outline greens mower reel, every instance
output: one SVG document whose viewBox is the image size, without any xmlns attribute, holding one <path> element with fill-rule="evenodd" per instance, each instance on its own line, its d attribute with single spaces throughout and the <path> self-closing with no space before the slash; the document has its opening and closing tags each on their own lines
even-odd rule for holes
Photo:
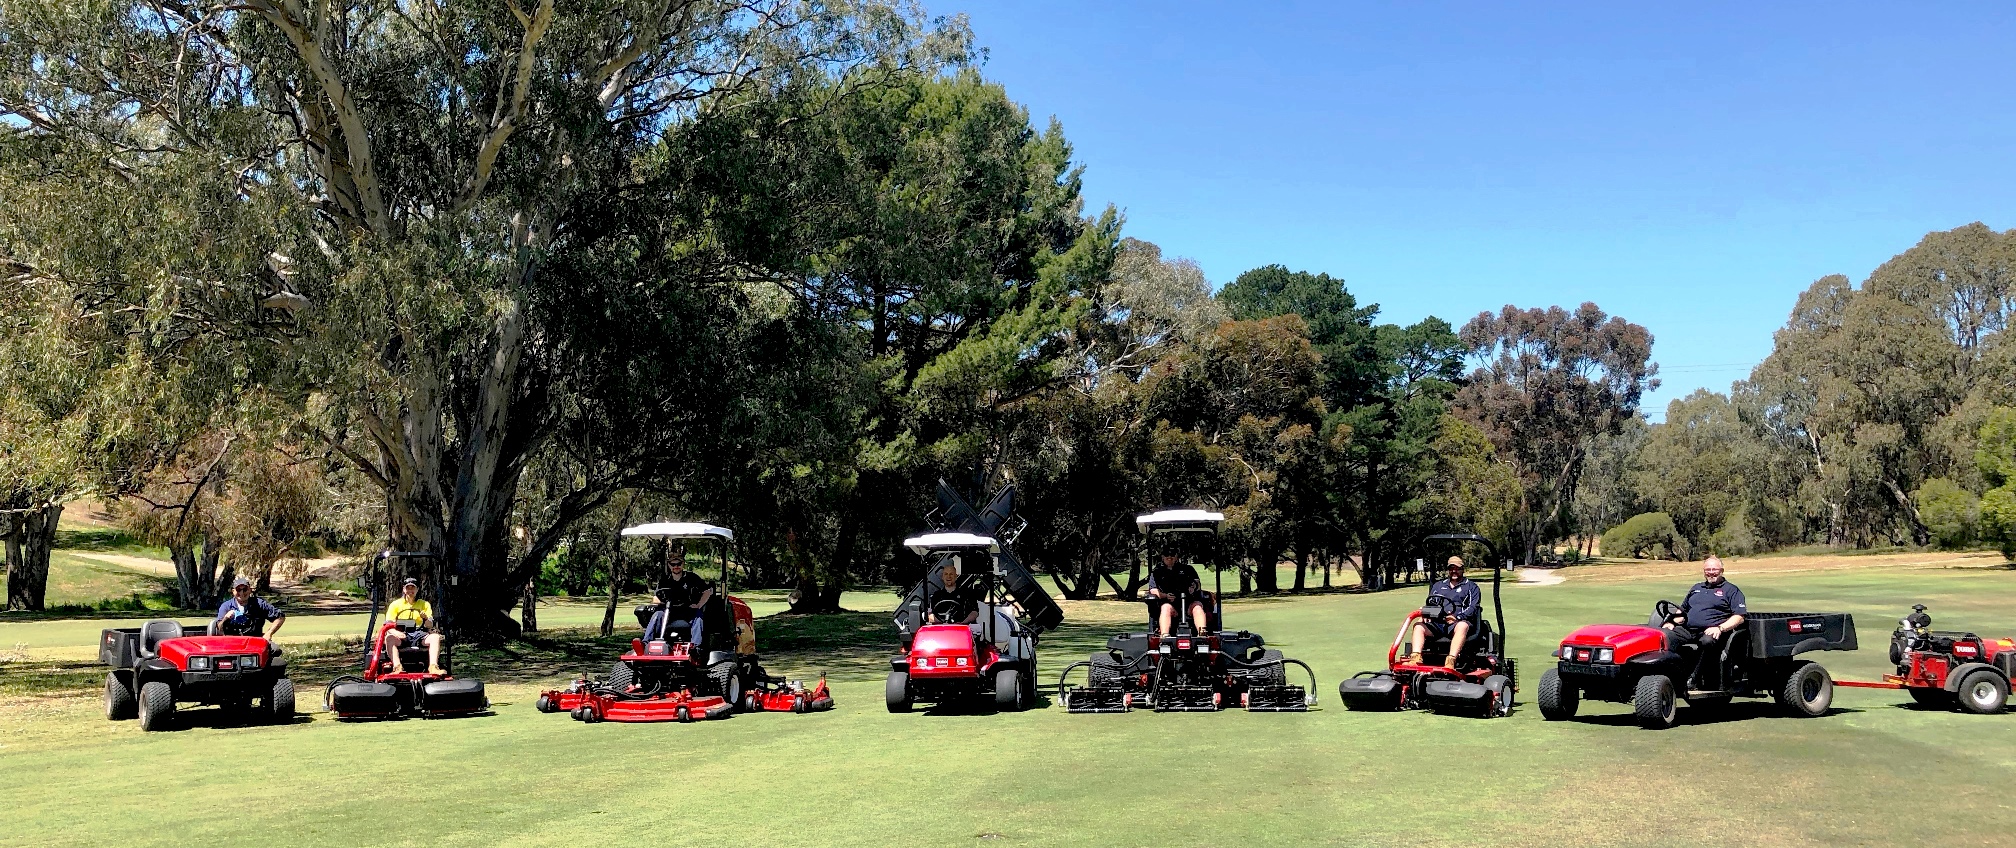
<svg viewBox="0 0 2016 848">
<path fill-rule="evenodd" d="M 370 593 L 373 609 L 366 628 L 366 657 L 361 675 L 343 675 L 331 682 L 325 691 L 325 707 L 340 719 L 467 716 L 485 712 L 490 708 L 482 681 L 453 676 L 452 643 L 443 643 L 440 654 L 443 673 L 427 671 L 429 665 L 423 630 L 415 623 L 387 620 L 381 623 L 377 619 L 383 608 L 386 564 L 393 560 L 437 558 L 435 554 L 386 550 L 373 557 L 363 579 Z M 395 672 L 387 636 L 396 631 L 407 634 L 398 647 L 400 667 L 423 670 Z M 440 581 L 436 581 L 436 602 L 440 601 Z"/>
<path fill-rule="evenodd" d="M 1250 712 L 1305 712 L 1316 703 L 1316 678 L 1306 664 L 1267 647 L 1263 636 L 1246 630 L 1225 630 L 1222 623 L 1222 569 L 1214 568 L 1214 590 L 1207 598 L 1206 621 L 1192 621 L 1190 597 L 1178 597 L 1172 633 L 1122 633 L 1109 638 L 1106 649 L 1066 668 L 1057 682 L 1059 699 L 1071 713 L 1122 713 L 1143 706 L 1159 712 L 1213 712 L 1239 706 Z M 1147 537 L 1144 548 L 1152 570 L 1156 553 L 1169 550 L 1201 556 L 1208 553 L 1224 518 L 1221 513 L 1200 510 L 1174 509 L 1138 515 L 1136 528 Z M 1150 627 L 1155 625 L 1159 601 L 1148 601 Z M 1086 683 L 1076 686 L 1070 681 L 1082 668 Z M 1290 683 L 1288 666 L 1300 668 L 1297 682 Z M 1307 688 L 1298 679 L 1307 677 Z"/>
<path fill-rule="evenodd" d="M 1428 636 L 1420 663 L 1404 662 L 1417 624 L 1441 619 L 1444 614 L 1438 599 L 1406 615 L 1387 655 L 1387 670 L 1362 672 L 1339 683 L 1339 694 L 1348 709 L 1380 711 L 1423 709 L 1485 717 L 1509 716 L 1516 702 L 1517 682 L 1515 661 L 1505 655 L 1505 630 L 1500 592 L 1503 561 L 1490 541 L 1473 534 L 1437 534 L 1426 537 L 1427 542 L 1473 543 L 1483 546 L 1492 571 L 1490 587 L 1496 626 L 1481 616 L 1461 646 L 1451 644 L 1451 636 Z M 1453 669 L 1445 662 L 1453 652 L 1456 658 Z"/>
<path fill-rule="evenodd" d="M 802 713 L 832 709 L 834 701 L 822 677 L 814 687 L 769 676 L 758 662 L 753 614 L 745 602 L 727 594 L 733 532 L 727 528 L 692 522 L 660 522 L 625 528 L 623 537 L 657 537 L 706 551 L 708 560 L 719 563 L 721 579 L 713 594 L 700 609 L 701 638 L 695 641 L 691 621 L 670 618 L 670 599 L 662 589 L 655 602 L 635 609 L 641 627 L 662 610 L 669 611 L 663 632 L 631 640 L 630 649 L 619 657 L 605 680 L 591 680 L 584 675 L 565 688 L 541 693 L 535 707 L 545 713 L 565 712 L 581 722 L 689 722 L 722 717 L 737 711 L 788 711 Z"/>
</svg>

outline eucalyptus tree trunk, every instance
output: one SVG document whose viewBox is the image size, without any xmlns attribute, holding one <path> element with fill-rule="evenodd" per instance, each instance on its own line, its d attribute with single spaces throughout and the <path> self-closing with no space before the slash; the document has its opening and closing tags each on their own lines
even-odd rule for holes
<svg viewBox="0 0 2016 848">
<path fill-rule="evenodd" d="M 13 511 L 6 543 L 7 583 L 7 610 L 37 611 L 44 610 L 51 552 L 58 523 L 63 510 L 62 503 L 51 502 L 46 504 Z"/>
<path fill-rule="evenodd" d="M 168 547 L 177 575 L 177 604 L 184 609 L 208 609 L 220 602 L 218 571 L 221 548 L 215 541 L 207 539 L 171 543 Z"/>
</svg>

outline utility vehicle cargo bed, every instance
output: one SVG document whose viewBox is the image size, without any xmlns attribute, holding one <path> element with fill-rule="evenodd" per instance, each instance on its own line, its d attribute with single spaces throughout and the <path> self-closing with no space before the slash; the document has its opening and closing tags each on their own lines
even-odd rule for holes
<svg viewBox="0 0 2016 848">
<path fill-rule="evenodd" d="M 1753 612 L 1746 615 L 1746 627 L 1749 633 L 1751 656 L 1759 658 L 1782 658 L 1816 650 L 1857 651 L 1858 645 L 1851 613 Z"/>
</svg>

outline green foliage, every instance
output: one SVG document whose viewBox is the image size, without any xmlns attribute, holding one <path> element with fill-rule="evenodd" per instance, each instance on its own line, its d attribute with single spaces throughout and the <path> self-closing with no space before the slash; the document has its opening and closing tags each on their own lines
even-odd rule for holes
<svg viewBox="0 0 2016 848">
<path fill-rule="evenodd" d="M 1980 498 L 1951 480 L 1943 478 L 1929 479 L 1913 493 L 1913 499 L 1917 504 L 1920 518 L 1932 533 L 1933 539 L 1939 546 L 1950 549 L 1967 547 L 1977 540 L 1980 521 Z"/>
<path fill-rule="evenodd" d="M 1670 515 L 1654 512 L 1635 515 L 1602 535 L 1602 554 L 1611 557 L 1640 557 L 1649 552 L 1656 558 L 1679 558 L 1678 548 L 1683 542 Z"/>
</svg>

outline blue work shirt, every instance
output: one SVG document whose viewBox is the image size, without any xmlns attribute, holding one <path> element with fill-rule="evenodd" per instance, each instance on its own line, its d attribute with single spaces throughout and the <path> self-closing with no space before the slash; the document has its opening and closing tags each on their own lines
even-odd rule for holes
<svg viewBox="0 0 2016 848">
<path fill-rule="evenodd" d="M 1428 596 L 1428 602 L 1440 601 L 1446 615 L 1452 615 L 1459 621 L 1477 622 L 1481 609 L 1481 593 L 1475 582 L 1466 579 L 1457 585 L 1446 579 L 1434 584 Z"/>
<path fill-rule="evenodd" d="M 263 599 L 255 596 L 252 600 L 252 606 L 249 610 L 234 597 L 226 600 L 219 607 L 217 617 L 224 625 L 236 629 L 240 629 L 252 635 L 259 635 L 263 630 L 263 623 L 278 619 L 281 615 L 278 609 Z"/>
<path fill-rule="evenodd" d="M 1746 601 L 1743 592 L 1734 584 L 1725 580 L 1712 587 L 1706 581 L 1695 584 L 1688 592 L 1681 606 L 1685 615 L 1685 625 L 1691 629 L 1699 629 L 1719 625 L 1735 615 L 1747 615 Z"/>
</svg>

